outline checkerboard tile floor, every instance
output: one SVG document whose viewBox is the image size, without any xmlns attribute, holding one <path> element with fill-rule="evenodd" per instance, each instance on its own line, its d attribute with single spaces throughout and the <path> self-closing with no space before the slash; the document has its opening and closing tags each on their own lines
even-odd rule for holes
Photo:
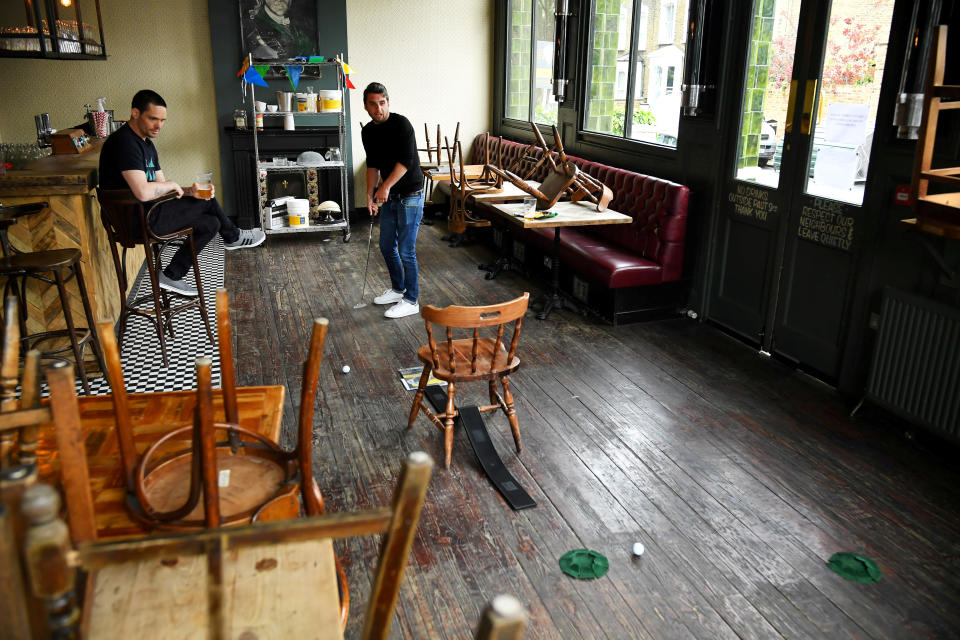
<svg viewBox="0 0 960 640">
<path fill-rule="evenodd" d="M 224 285 L 224 266 L 225 252 L 221 238 L 218 234 L 198 256 L 204 291 L 204 297 L 214 338 L 213 345 L 209 341 L 198 309 L 192 309 L 175 315 L 173 321 L 174 337 L 166 336 L 169 366 L 163 366 L 160 345 L 154 325 L 144 318 L 130 317 L 121 345 L 121 359 L 128 393 L 137 393 L 196 389 L 195 360 L 204 356 L 212 358 L 212 381 L 214 388 L 220 385 L 220 362 L 216 341 L 216 289 Z M 132 297 L 150 293 L 151 284 L 146 270 L 142 267 L 132 291 Z M 111 390 L 106 377 L 90 378 L 91 395 L 111 394 Z M 163 255 L 163 265 L 167 264 L 176 248 L 170 247 Z M 192 268 L 185 278 L 186 282 L 195 286 Z M 82 388 L 78 381 L 77 392 L 83 394 Z"/>
</svg>

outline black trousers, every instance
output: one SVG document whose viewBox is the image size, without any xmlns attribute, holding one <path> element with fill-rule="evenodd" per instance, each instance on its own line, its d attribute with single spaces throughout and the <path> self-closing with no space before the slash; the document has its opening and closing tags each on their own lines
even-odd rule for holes
<svg viewBox="0 0 960 640">
<path fill-rule="evenodd" d="M 198 255 L 219 231 L 225 243 L 238 240 L 240 231 L 228 218 L 216 199 L 205 200 L 186 196 L 179 199 L 171 200 L 162 204 L 151 218 L 150 226 L 154 233 L 161 235 L 193 227 L 193 241 Z M 164 274 L 171 279 L 178 280 L 184 277 L 193 264 L 189 244 L 184 244 L 175 253 L 170 263 L 164 270 Z"/>
</svg>

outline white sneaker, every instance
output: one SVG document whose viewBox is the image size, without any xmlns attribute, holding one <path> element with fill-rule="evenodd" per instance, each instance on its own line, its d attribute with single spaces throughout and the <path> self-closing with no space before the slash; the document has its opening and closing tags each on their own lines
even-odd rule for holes
<svg viewBox="0 0 960 640">
<path fill-rule="evenodd" d="M 403 299 L 402 299 L 383 313 L 388 318 L 400 318 L 419 313 L 419 303 L 411 303 Z"/>
<path fill-rule="evenodd" d="M 393 304 L 403 299 L 403 292 L 399 293 L 389 288 L 380 295 L 373 299 L 374 304 L 381 305 Z"/>
</svg>

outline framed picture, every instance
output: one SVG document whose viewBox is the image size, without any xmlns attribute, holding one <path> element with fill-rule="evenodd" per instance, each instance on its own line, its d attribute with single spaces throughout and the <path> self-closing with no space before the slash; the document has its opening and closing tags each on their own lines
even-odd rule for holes
<svg viewBox="0 0 960 640">
<path fill-rule="evenodd" d="M 244 52 L 252 53 L 254 58 L 266 60 L 275 59 L 285 59 L 316 54 L 318 49 L 317 12 L 317 0 L 239 0 L 241 32 Z"/>
</svg>

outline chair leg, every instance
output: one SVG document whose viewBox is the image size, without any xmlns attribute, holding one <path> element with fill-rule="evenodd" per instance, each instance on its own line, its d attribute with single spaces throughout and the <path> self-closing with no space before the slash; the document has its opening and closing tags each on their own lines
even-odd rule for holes
<svg viewBox="0 0 960 640">
<path fill-rule="evenodd" d="M 521 453 L 522 447 L 517 415 L 514 406 L 514 399 L 509 384 L 509 377 L 505 375 L 501 378 L 501 382 L 504 392 L 504 400 L 507 407 L 506 412 L 515 443 L 517 453 Z"/>
<path fill-rule="evenodd" d="M 63 276 L 61 271 L 57 269 L 53 273 L 66 325 L 69 338 L 76 363 L 76 370 L 80 375 L 81 381 L 85 394 L 90 395 L 90 388 L 86 373 L 86 369 L 83 358 L 83 352 L 79 345 L 66 291 Z M 94 328 L 88 329 L 92 332 Z"/>
<path fill-rule="evenodd" d="M 499 404 L 496 382 L 495 378 L 488 381 L 489 391 L 489 395 L 490 403 L 494 405 Z"/>
<path fill-rule="evenodd" d="M 87 323 L 90 333 L 90 338 L 93 350 L 101 371 L 106 376 L 106 368 L 104 356 L 95 327 L 95 321 L 87 294 L 80 264 L 75 264 L 75 275 L 82 302 Z"/>
<path fill-rule="evenodd" d="M 419 413 L 421 405 L 432 368 L 430 365 L 424 365 L 420 381 L 414 398 L 413 405 L 411 409 L 407 427 L 409 430 L 413 427 L 415 420 Z"/>
<path fill-rule="evenodd" d="M 202 285 L 200 270 L 192 234 L 187 238 L 190 244 L 195 280 L 197 287 L 200 313 L 207 333 L 209 342 L 211 345 L 215 344 L 213 333 L 210 325 L 206 303 Z"/>
<path fill-rule="evenodd" d="M 148 272 L 151 282 L 152 294 L 155 312 L 154 319 L 161 348 L 162 358 L 165 367 L 169 366 L 169 363 L 165 341 L 164 330 L 164 312 L 160 309 L 165 309 L 167 305 L 161 306 L 161 294 L 159 286 L 156 255 L 153 258 L 147 257 L 148 260 L 153 260 L 152 267 L 148 263 Z M 150 248 L 156 254 L 155 246 Z"/>
<path fill-rule="evenodd" d="M 446 469 L 449 469 L 452 456 L 453 436 L 453 429 L 456 412 L 454 400 L 455 388 L 454 382 L 448 381 L 448 391 L 444 431 L 445 463 Z"/>
</svg>

